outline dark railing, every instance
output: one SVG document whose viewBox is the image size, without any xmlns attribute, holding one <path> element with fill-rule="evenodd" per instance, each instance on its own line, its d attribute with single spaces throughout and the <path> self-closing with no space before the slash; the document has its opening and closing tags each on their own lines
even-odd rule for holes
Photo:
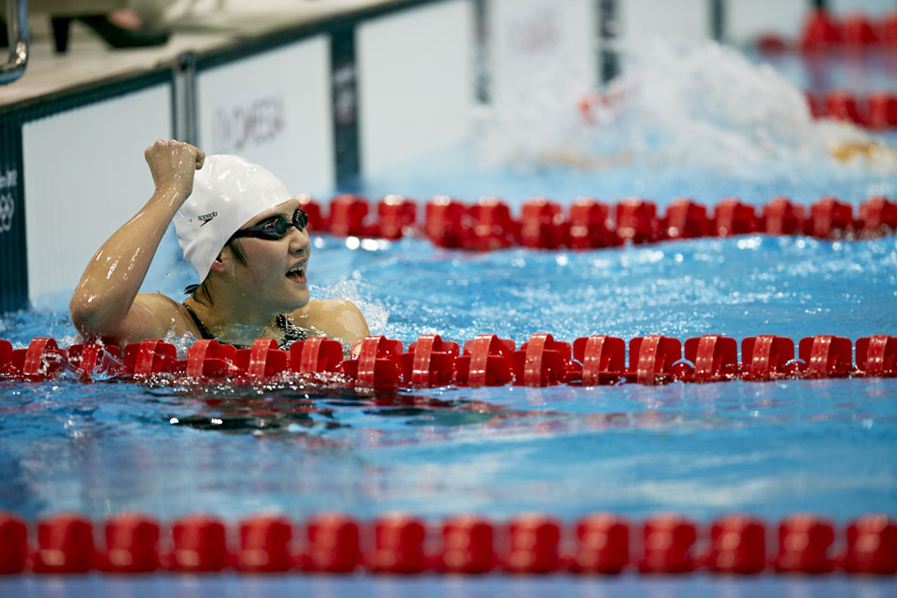
<svg viewBox="0 0 898 598">
<path fill-rule="evenodd" d="M 29 49 L 28 4 L 27 0 L 6 0 L 6 7 L 7 31 L 9 42 L 9 57 L 6 63 L 0 67 L 0 84 L 8 84 L 20 78 L 24 73 L 27 66 Z"/>
</svg>

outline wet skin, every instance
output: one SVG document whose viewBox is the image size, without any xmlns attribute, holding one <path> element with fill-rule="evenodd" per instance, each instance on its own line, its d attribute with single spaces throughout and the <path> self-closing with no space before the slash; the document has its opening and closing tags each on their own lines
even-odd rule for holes
<svg viewBox="0 0 898 598">
<path fill-rule="evenodd" d="M 90 261 L 72 297 L 70 309 L 74 324 L 85 338 L 102 337 L 125 343 L 169 335 L 201 337 L 200 331 L 181 304 L 161 294 L 138 294 L 158 245 L 177 211 L 192 192 L 194 175 L 203 165 L 205 154 L 194 146 L 176 141 L 158 141 L 144 151 L 156 188 L 154 194 L 137 214 L 108 239 Z M 346 300 L 310 301 L 305 275 L 288 277 L 286 273 L 300 264 L 305 270 L 310 248 L 308 233 L 291 227 L 282 239 L 241 238 L 237 241 L 246 258 L 246 266 L 239 262 L 229 247 L 224 248 L 214 263 L 206 282 L 214 301 L 214 306 L 190 298 L 188 302 L 206 326 L 217 338 L 243 344 L 256 338 L 282 338 L 283 332 L 275 324 L 276 316 L 284 314 L 297 325 L 319 335 L 325 335 L 349 344 L 368 336 L 367 322 L 357 308 Z M 298 200 L 292 199 L 258 215 L 243 227 L 251 226 L 279 214 L 290 218 L 298 205 Z"/>
</svg>

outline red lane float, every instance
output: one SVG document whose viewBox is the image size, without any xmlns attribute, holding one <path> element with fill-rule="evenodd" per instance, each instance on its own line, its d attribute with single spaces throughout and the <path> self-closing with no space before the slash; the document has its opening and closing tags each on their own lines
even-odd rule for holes
<svg viewBox="0 0 898 598">
<path fill-rule="evenodd" d="M 628 566 L 630 557 L 630 523 L 625 519 L 612 514 L 600 513 L 584 517 L 577 521 L 575 528 L 577 547 L 571 560 L 570 570 L 575 573 L 619 574 Z"/>
<path fill-rule="evenodd" d="M 487 519 L 474 515 L 457 515 L 449 518 L 443 522 L 441 529 L 442 542 L 437 561 L 437 570 L 441 572 L 467 574 L 481 574 L 490 572 L 497 567 L 498 561 L 494 545 L 495 528 L 493 524 Z"/>
<path fill-rule="evenodd" d="M 524 247 L 546 249 L 557 249 L 567 245 L 569 232 L 561 205 L 543 198 L 534 198 L 523 204 L 521 212 L 520 239 L 520 245 Z"/>
<path fill-rule="evenodd" d="M 654 335 L 631 339 L 629 345 L 629 370 L 627 374 L 627 379 L 643 384 L 652 385 L 672 381 L 674 376 L 673 365 L 681 358 L 681 348 L 680 341 L 674 338 Z"/>
<path fill-rule="evenodd" d="M 222 344 L 215 340 L 198 340 L 187 350 L 186 359 L 186 367 L 185 374 L 192 378 L 223 378 L 235 372 L 236 368 L 235 364 L 236 348 L 230 345 Z"/>
<path fill-rule="evenodd" d="M 671 240 L 705 237 L 711 235 L 711 226 L 706 207 L 688 198 L 678 198 L 668 205 L 661 225 L 663 238 Z"/>
<path fill-rule="evenodd" d="M 850 13 L 840 17 L 821 9 L 817 9 L 810 12 L 804 24 L 799 41 L 799 47 L 805 52 L 815 52 L 836 50 L 855 51 L 869 51 L 876 48 L 894 52 L 895 37 L 895 12 L 890 12 L 880 16 L 873 17 L 860 13 Z M 767 48 L 774 49 L 768 38 Z M 785 41 L 778 46 L 784 49 Z"/>
<path fill-rule="evenodd" d="M 342 345 L 337 341 L 319 337 L 296 342 L 290 346 L 289 369 L 293 372 L 309 375 L 324 374 L 333 374 L 341 371 L 343 360 L 343 354 Z"/>
<path fill-rule="evenodd" d="M 226 541 L 226 528 L 223 521 L 213 516 L 199 514 L 183 517 L 174 521 L 171 527 L 171 551 L 166 560 L 171 571 L 187 573 L 205 573 L 220 572 L 226 569 L 233 560 Z"/>
<path fill-rule="evenodd" d="M 573 351 L 574 359 L 581 364 L 581 370 L 580 383 L 585 386 L 592 386 L 615 383 L 622 378 L 625 372 L 625 358 L 626 344 L 624 340 L 616 337 L 601 335 L 593 335 L 576 339 L 573 344 Z"/>
<path fill-rule="evenodd" d="M 790 338 L 764 334 L 742 339 L 740 357 L 736 339 L 716 334 L 690 338 L 681 343 L 678 339 L 656 335 L 632 338 L 628 343 L 617 337 L 593 335 L 568 342 L 555 340 L 551 334 L 537 333 L 516 349 L 514 341 L 487 334 L 465 342 L 460 355 L 458 343 L 444 340 L 438 335 L 424 335 L 404 349 L 400 341 L 372 335 L 355 344 L 352 357 L 344 359 L 341 343 L 319 337 L 293 343 L 289 350 L 281 350 L 273 339 L 257 339 L 250 348 L 239 349 L 210 340 L 199 340 L 186 350 L 186 359 L 179 360 L 174 346 L 156 338 L 125 346 L 122 360 L 108 359 L 101 373 L 116 380 L 143 382 L 163 378 L 192 383 L 214 380 L 241 384 L 278 378 L 285 380 L 300 378 L 371 389 L 451 386 L 469 387 L 515 385 L 539 387 L 561 384 L 592 386 L 617 383 L 622 380 L 649 385 L 678 381 L 700 383 L 734 380 L 765 381 L 792 378 L 896 377 L 896 336 L 878 335 L 857 339 L 856 343 L 845 337 L 821 335 L 800 339 L 797 344 Z M 86 345 L 72 345 L 76 350 L 61 350 L 52 339 L 37 338 L 25 349 L 14 349 L 8 341 L 0 340 L 0 378 L 35 382 L 55 378 L 69 370 L 77 380 L 88 381 L 97 368 L 85 368 Z M 115 347 L 99 345 L 104 355 L 123 355 Z"/>
<path fill-rule="evenodd" d="M 692 550 L 698 536 L 696 523 L 680 516 L 671 514 L 649 518 L 643 525 L 643 554 L 638 563 L 639 571 L 643 573 L 658 574 L 671 574 L 690 573 L 698 567 Z"/>
<path fill-rule="evenodd" d="M 881 91 L 873 92 L 867 95 L 861 95 L 843 90 L 831 90 L 818 94 L 807 92 L 805 96 L 811 113 L 814 118 L 828 118 L 847 122 L 873 130 L 881 130 L 894 129 L 896 124 L 896 93 L 888 91 Z"/>
<path fill-rule="evenodd" d="M 840 560 L 842 570 L 851 573 L 879 575 L 894 575 L 896 564 L 896 523 L 885 516 L 879 515 L 871 515 L 862 517 L 850 523 L 846 530 L 846 542 L 844 552 Z"/>
<path fill-rule="evenodd" d="M 560 546 L 562 525 L 558 520 L 543 514 L 534 513 L 522 515 L 512 518 L 507 527 L 508 550 L 503 559 L 503 567 L 506 572 L 519 574 L 548 574 L 561 570 Z"/>
<path fill-rule="evenodd" d="M 794 235 L 802 232 L 805 219 L 804 207 L 790 202 L 788 198 L 782 197 L 776 197 L 762 208 L 761 225 L 763 233 L 775 235 Z"/>
<path fill-rule="evenodd" d="M 791 366 L 795 355 L 794 342 L 789 338 L 770 335 L 762 335 L 755 337 L 749 337 L 742 340 L 742 377 L 747 380 L 771 380 L 784 378 L 795 372 Z"/>
<path fill-rule="evenodd" d="M 235 569 L 241 572 L 260 573 L 286 572 L 294 568 L 295 560 L 291 551 L 293 528 L 291 521 L 284 517 L 275 515 L 260 515 L 243 519 L 239 525 L 239 547 L 237 552 Z"/>
<path fill-rule="evenodd" d="M 495 335 L 480 335 L 474 339 L 465 343 L 463 354 L 456 359 L 454 382 L 461 386 L 501 386 L 510 383 L 514 374 L 512 356 L 515 349 L 514 341 L 502 339 Z"/>
<path fill-rule="evenodd" d="M 737 514 L 721 517 L 712 523 L 710 533 L 710 544 L 707 554 L 702 558 L 707 569 L 716 573 L 744 574 L 759 574 L 767 567 L 765 532 L 764 522 L 751 516 Z"/>
<path fill-rule="evenodd" d="M 326 513 L 314 516 L 306 522 L 306 550 L 298 558 L 301 570 L 319 573 L 352 573 L 362 562 L 360 539 L 360 523 L 354 519 L 341 513 Z"/>
<path fill-rule="evenodd" d="M 28 528 L 26 522 L 12 514 L 0 512 L 0 575 L 11 575 L 23 573 L 29 564 Z"/>
<path fill-rule="evenodd" d="M 177 349 L 171 344 L 159 339 L 150 339 L 127 345 L 124 351 L 123 373 L 138 379 L 150 377 L 155 374 L 176 372 L 177 366 Z"/>
<path fill-rule="evenodd" d="M 161 532 L 160 524 L 149 517 L 135 513 L 125 513 L 106 520 L 104 527 L 105 551 L 98 556 L 101 570 L 112 573 L 151 573 L 161 568 L 159 543 Z"/>
<path fill-rule="evenodd" d="M 144 574 L 160 571 L 194 574 L 233 571 L 241 573 L 300 572 L 350 574 L 363 569 L 372 573 L 413 575 L 425 573 L 480 574 L 498 570 L 516 574 L 617 574 L 630 569 L 647 574 L 683 574 L 697 571 L 747 575 L 767 572 L 825 574 L 838 570 L 848 574 L 895 576 L 896 570 L 896 524 L 887 515 L 863 515 L 840 527 L 824 518 L 806 514 L 786 517 L 775 525 L 745 514 L 724 515 L 703 526 L 678 514 L 660 514 L 637 524 L 610 513 L 592 513 L 568 525 L 545 513 L 522 514 L 504 524 L 473 514 L 450 516 L 437 526 L 408 514 L 387 514 L 367 523 L 342 513 L 323 513 L 297 523 L 281 515 L 252 515 L 232 524 L 210 515 L 187 515 L 167 524 L 136 512 L 116 515 L 103 522 L 103 543 L 94 544 L 94 522 L 76 513 L 58 514 L 37 521 L 34 547 L 29 544 L 28 524 L 14 515 L 0 511 L 0 574 L 81 574 L 93 571 L 118 574 Z M 767 554 L 767 531 L 777 529 L 777 545 L 770 559 Z"/>
<path fill-rule="evenodd" d="M 582 197 L 575 200 L 568 210 L 567 223 L 568 227 L 567 246 L 572 249 L 582 250 L 609 247 L 619 244 L 619 238 L 610 223 L 609 218 L 610 209 L 608 205 L 599 202 L 592 198 Z"/>
<path fill-rule="evenodd" d="M 894 377 L 896 373 L 896 340 L 895 336 L 877 335 L 858 339 L 856 346 L 856 356 L 858 375 L 862 376 L 883 377 Z"/>
<path fill-rule="evenodd" d="M 466 248 L 478 251 L 485 251 L 508 248 L 519 244 L 520 238 L 520 223 L 513 218 L 509 206 L 496 197 L 489 197 L 481 200 L 468 208 L 468 217 L 469 226 L 466 230 Z"/>
<path fill-rule="evenodd" d="M 59 374 L 67 361 L 65 352 L 60 350 L 55 340 L 48 338 L 40 337 L 32 340 L 26 348 L 14 349 L 8 341 L 0 341 L 0 373 L 10 377 L 34 381 L 40 381 L 52 378 Z"/>
<path fill-rule="evenodd" d="M 392 388 L 399 385 L 402 373 L 401 355 L 403 351 L 402 342 L 381 336 L 369 336 L 357 344 L 357 356 L 343 362 L 342 371 L 355 380 L 357 386 L 365 388 Z"/>
<path fill-rule="evenodd" d="M 694 364 L 690 382 L 714 382 L 727 380 L 735 378 L 738 374 L 737 343 L 735 339 L 718 335 L 706 335 L 701 337 L 688 339 L 684 344 L 684 351 L 685 359 Z"/>
<path fill-rule="evenodd" d="M 432 198 L 426 205 L 425 210 L 424 234 L 435 246 L 445 248 L 460 248 L 466 245 L 466 232 L 469 227 L 467 221 L 467 208 L 461 201 L 442 196 Z"/>
<path fill-rule="evenodd" d="M 450 384 L 453 378 L 455 361 L 459 353 L 459 347 L 457 343 L 445 341 L 438 335 L 425 335 L 409 345 L 408 351 L 401 355 L 404 380 L 412 385 L 428 387 L 444 386 Z"/>
<path fill-rule="evenodd" d="M 374 545 L 370 557 L 366 562 L 367 569 L 375 573 L 398 574 L 421 574 L 429 568 L 429 560 L 425 550 L 425 542 L 427 531 L 423 521 L 415 517 L 401 514 L 393 514 L 378 518 L 373 523 Z"/>
<path fill-rule="evenodd" d="M 792 573 L 828 573 L 834 570 L 835 562 L 830 553 L 830 549 L 834 542 L 835 534 L 833 522 L 811 515 L 797 515 L 785 519 L 778 526 L 778 551 L 772 564 L 777 572 Z"/>
<path fill-rule="evenodd" d="M 724 198 L 714 209 L 712 231 L 713 235 L 720 237 L 749 234 L 758 231 L 758 218 L 753 206 L 743 203 L 737 198 Z"/>
<path fill-rule="evenodd" d="M 865 123 L 869 128 L 876 129 L 887 129 L 896 127 L 896 113 L 898 113 L 898 101 L 895 94 L 887 92 L 875 92 L 866 97 L 866 110 Z"/>
<path fill-rule="evenodd" d="M 859 215 L 861 224 L 860 235 L 866 237 L 870 237 L 881 236 L 883 231 L 895 230 L 896 226 L 896 203 L 887 200 L 881 197 L 875 197 L 861 205 Z"/>
<path fill-rule="evenodd" d="M 114 373 L 122 362 L 123 356 L 120 348 L 113 344 L 105 344 L 101 342 L 93 342 L 71 345 L 66 351 L 66 357 L 69 364 L 81 378 L 88 382 L 95 374 L 110 375 Z"/>
<path fill-rule="evenodd" d="M 558 384 L 567 381 L 571 368 L 572 349 L 569 343 L 555 341 L 550 334 L 536 334 L 522 344 L 519 350 L 513 353 L 513 368 L 516 381 L 523 385 L 540 387 Z"/>
<path fill-rule="evenodd" d="M 809 15 L 805 22 L 801 37 L 801 48 L 806 51 L 823 49 L 831 47 L 837 44 L 841 41 L 841 37 L 839 27 L 829 13 L 823 10 L 814 10 Z"/>
<path fill-rule="evenodd" d="M 369 207 L 366 198 L 356 195 L 343 194 L 332 198 L 328 217 L 329 231 L 336 236 L 363 236 L 372 232 L 364 221 L 368 215 Z"/>
<path fill-rule="evenodd" d="M 852 371 L 852 342 L 847 338 L 828 335 L 819 335 L 814 337 L 804 338 L 799 342 L 799 358 L 804 362 L 803 377 L 808 378 L 820 378 L 847 377 Z"/>
<path fill-rule="evenodd" d="M 38 543 L 35 551 L 32 555 L 31 569 L 36 573 L 59 574 L 86 573 L 96 568 L 97 562 L 93 539 L 93 523 L 81 515 L 68 513 L 55 516 L 39 521 L 37 531 Z"/>
<path fill-rule="evenodd" d="M 657 216 L 657 208 L 654 203 L 638 198 L 631 198 L 622 201 L 616 205 L 615 216 L 616 231 L 619 239 L 624 242 L 630 242 L 637 244 L 655 242 L 660 239 L 660 222 Z"/>
<path fill-rule="evenodd" d="M 388 195 L 379 201 L 376 207 L 378 236 L 387 239 L 398 239 L 406 235 L 408 230 L 412 229 L 415 225 L 417 220 L 417 206 L 413 201 L 398 195 Z"/>
<path fill-rule="evenodd" d="M 896 203 L 884 197 L 873 197 L 856 208 L 833 197 L 824 197 L 807 209 L 780 196 L 758 209 L 732 196 L 709 208 L 688 198 L 679 198 L 670 203 L 662 215 L 655 203 L 641 198 L 628 198 L 613 206 L 588 197 L 577 198 L 566 210 L 558 203 L 538 196 L 523 203 L 519 219 L 514 217 L 509 206 L 498 198 L 489 197 L 471 205 L 449 197 L 435 197 L 426 203 L 423 223 L 417 223 L 417 206 L 412 200 L 398 196 L 387 196 L 376 204 L 377 221 L 368 221 L 367 216 L 372 210 L 362 196 L 339 195 L 331 200 L 329 217 L 324 216 L 322 206 L 306 195 L 302 206 L 313 214 L 320 227 L 309 227 L 338 236 L 373 237 L 393 240 L 419 233 L 438 247 L 479 251 L 490 251 L 518 246 L 546 250 L 574 249 L 582 250 L 675 240 L 752 234 L 789 235 L 805 234 L 823 239 L 869 238 L 894 233 L 896 226 Z"/>
</svg>

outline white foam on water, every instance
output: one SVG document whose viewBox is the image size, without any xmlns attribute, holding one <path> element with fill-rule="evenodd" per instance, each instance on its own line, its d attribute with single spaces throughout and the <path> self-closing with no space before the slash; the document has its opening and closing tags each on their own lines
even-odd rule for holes
<svg viewBox="0 0 898 598">
<path fill-rule="evenodd" d="M 823 171 L 865 172 L 895 175 L 895 151 L 861 129 L 849 124 L 812 118 L 802 91 L 768 65 L 753 64 L 736 50 L 713 43 L 675 43 L 657 40 L 622 49 L 623 75 L 612 81 L 589 110 L 589 122 L 576 106 L 546 100 L 553 86 L 541 85 L 530 95 L 520 96 L 526 106 L 501 115 L 491 114 L 483 125 L 479 148 L 486 164 L 523 167 L 556 164 L 599 170 L 628 166 L 673 170 L 684 169 L 710 170 L 716 175 L 759 181 L 777 179 L 800 181 Z M 835 148 L 849 148 L 841 161 L 832 156 Z"/>
<path fill-rule="evenodd" d="M 350 301 L 359 308 L 366 320 L 371 334 L 382 334 L 387 324 L 390 313 L 386 306 L 371 300 L 367 293 L 359 288 L 359 284 L 353 280 L 343 280 L 333 284 L 325 285 L 312 285 L 314 299 L 345 299 Z"/>
</svg>

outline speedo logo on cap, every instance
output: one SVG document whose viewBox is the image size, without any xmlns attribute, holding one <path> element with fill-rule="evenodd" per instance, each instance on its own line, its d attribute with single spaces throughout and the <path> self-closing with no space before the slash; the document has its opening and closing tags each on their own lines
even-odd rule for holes
<svg viewBox="0 0 898 598">
<path fill-rule="evenodd" d="M 202 222 L 201 227 L 205 225 L 218 215 L 218 212 L 211 212 L 211 213 L 200 215 L 197 218 Z"/>
</svg>

